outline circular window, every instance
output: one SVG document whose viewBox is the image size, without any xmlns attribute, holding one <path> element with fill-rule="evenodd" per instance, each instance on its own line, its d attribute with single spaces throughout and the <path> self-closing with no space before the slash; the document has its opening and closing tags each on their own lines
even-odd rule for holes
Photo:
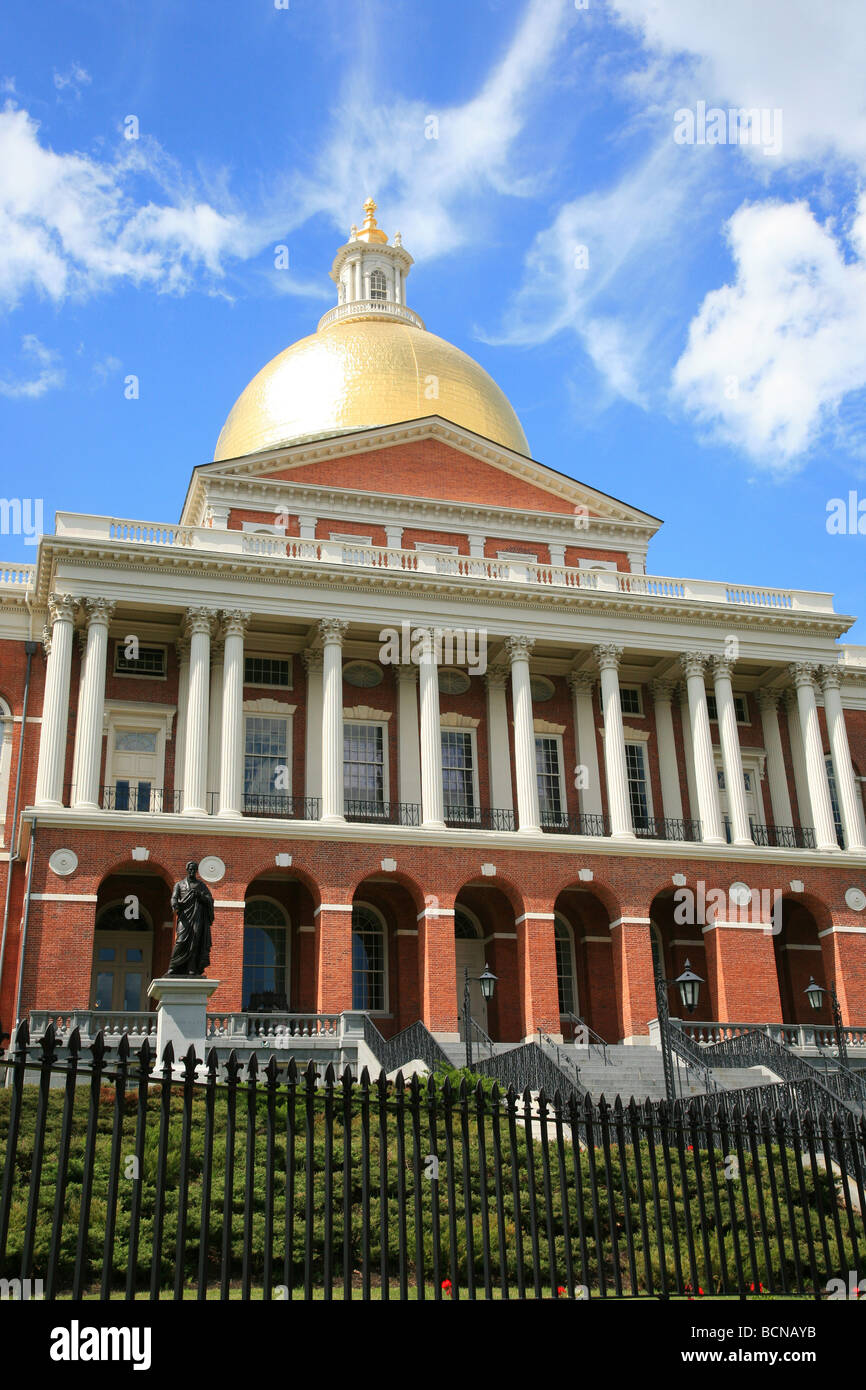
<svg viewBox="0 0 866 1390">
<path fill-rule="evenodd" d="M 380 666 L 373 663 L 361 661 L 354 661 L 347 664 L 343 671 L 343 679 L 349 685 L 360 688 L 372 688 L 378 686 L 383 681 L 383 672 Z"/>
<path fill-rule="evenodd" d="M 466 693 L 470 687 L 470 677 L 464 672 L 454 668 L 441 668 L 438 675 L 438 684 L 440 692 L 444 694 L 458 695 Z"/>
<path fill-rule="evenodd" d="M 532 700 L 537 703 L 542 703 L 550 700 L 556 691 L 553 682 L 542 676 L 536 676 L 531 678 L 530 685 Z"/>
</svg>

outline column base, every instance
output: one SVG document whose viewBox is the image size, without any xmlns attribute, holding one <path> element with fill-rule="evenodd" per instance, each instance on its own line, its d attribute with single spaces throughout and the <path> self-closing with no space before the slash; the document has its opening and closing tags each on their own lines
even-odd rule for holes
<svg viewBox="0 0 866 1390">
<path fill-rule="evenodd" d="M 444 821 L 432 819 L 430 820 L 422 820 L 421 824 L 421 828 L 436 830 L 446 830 L 447 827 Z"/>
<path fill-rule="evenodd" d="M 207 809 L 201 807 L 190 806 L 184 805 L 182 814 L 186 816 L 206 818 L 208 815 Z"/>
<path fill-rule="evenodd" d="M 346 823 L 346 819 L 344 815 L 338 814 L 334 814 L 322 815 L 320 818 L 320 823 Z"/>
<path fill-rule="evenodd" d="M 831 843 L 821 844 L 817 844 L 816 848 L 821 852 L 828 853 L 842 853 L 841 848 L 836 840 Z"/>
<path fill-rule="evenodd" d="M 217 818 L 228 819 L 242 819 L 242 814 L 240 810 L 225 808 L 218 810 Z"/>
<path fill-rule="evenodd" d="M 750 848 L 754 848 L 754 840 L 750 837 L 744 837 L 742 838 L 734 838 L 732 842 L 731 841 L 733 847 L 741 848 L 745 847 Z"/>
<path fill-rule="evenodd" d="M 715 846 L 728 846 L 728 842 L 721 836 L 719 837 L 703 837 L 698 843 Z M 754 843 L 750 841 L 749 844 Z"/>
<path fill-rule="evenodd" d="M 541 829 L 540 825 L 519 825 L 517 832 L 519 834 L 529 834 L 536 835 L 541 833 Z"/>
<path fill-rule="evenodd" d="M 612 832 L 609 838 L 615 841 L 627 841 L 632 842 L 637 840 L 637 835 L 632 831 L 615 831 L 617 832 Z"/>
</svg>

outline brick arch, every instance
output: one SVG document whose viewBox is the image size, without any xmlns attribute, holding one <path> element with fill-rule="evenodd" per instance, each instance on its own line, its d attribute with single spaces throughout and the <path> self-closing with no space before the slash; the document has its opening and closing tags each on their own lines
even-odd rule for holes
<svg viewBox="0 0 866 1390">
<path fill-rule="evenodd" d="M 292 865 L 282 869 L 275 866 L 273 856 L 250 871 L 245 882 L 239 881 L 244 899 L 248 896 L 252 887 L 260 880 L 265 879 L 270 881 L 279 880 L 299 882 L 309 893 L 312 899 L 314 911 L 322 903 L 322 890 L 319 882 L 313 873 L 293 861 Z M 225 878 L 216 888 L 221 890 L 226 882 Z"/>
<path fill-rule="evenodd" d="M 811 976 L 823 987 L 835 986 L 837 969 L 832 936 L 821 938 L 819 933 L 832 926 L 832 915 L 827 905 L 813 894 L 784 893 L 782 901 L 783 911 L 781 932 L 774 938 L 774 951 L 784 1022 L 829 1026 L 833 1023 L 831 1001 L 826 997 L 821 1011 L 813 1010 L 804 992 Z"/>
<path fill-rule="evenodd" d="M 466 880 L 460 883 L 455 890 L 453 896 L 454 904 L 462 892 L 467 889 L 498 889 L 510 904 L 514 911 L 515 919 L 524 915 L 529 908 L 522 892 L 512 880 L 498 874 L 490 878 L 478 876 Z"/>
<path fill-rule="evenodd" d="M 575 878 L 573 874 L 556 885 L 552 895 L 551 911 L 555 905 L 562 893 L 572 890 L 593 894 L 601 903 L 608 914 L 608 922 L 616 920 L 621 917 L 623 911 L 621 902 L 616 893 L 604 881 L 594 877 L 589 883 Z"/>
<path fill-rule="evenodd" d="M 384 877 L 379 874 L 375 874 L 376 886 L 386 888 L 390 883 L 405 889 L 409 896 L 417 913 L 423 912 L 426 899 L 424 891 L 415 878 L 401 871 L 396 871 Z M 370 882 L 374 878 L 374 874 L 368 872 L 361 875 L 352 886 L 350 896 L 353 901 L 365 884 Z"/>
<path fill-rule="evenodd" d="M 171 891 L 177 879 L 176 875 L 162 864 L 151 859 L 144 861 L 137 861 L 126 859 L 116 863 L 103 872 L 96 887 L 97 898 L 105 883 L 109 878 L 124 875 L 139 877 L 156 877 L 161 878 Z"/>
</svg>

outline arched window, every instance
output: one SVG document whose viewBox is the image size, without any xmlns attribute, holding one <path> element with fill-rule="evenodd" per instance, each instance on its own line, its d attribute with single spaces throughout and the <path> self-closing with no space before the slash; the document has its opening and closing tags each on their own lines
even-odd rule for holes
<svg viewBox="0 0 866 1390">
<path fill-rule="evenodd" d="M 578 1000 L 574 967 L 573 943 L 571 929 L 562 917 L 556 915 L 554 928 L 559 1004 L 560 1015 L 578 1014 Z"/>
<path fill-rule="evenodd" d="M 456 908 L 454 916 L 455 939 L 478 939 L 479 933 L 476 925 L 466 912 L 459 908 Z"/>
<path fill-rule="evenodd" d="M 147 1009 L 146 989 L 151 978 L 152 944 L 152 922 L 149 914 L 134 895 L 103 906 L 97 913 L 95 927 L 91 987 L 91 1007 L 103 1011 L 139 1012 Z"/>
<path fill-rule="evenodd" d="M 352 989 L 354 1009 L 383 1012 L 386 1008 L 386 943 L 384 926 L 379 914 L 367 905 L 357 903 L 352 909 Z"/>
<path fill-rule="evenodd" d="M 378 301 L 385 301 L 387 297 L 387 283 L 385 275 L 381 270 L 376 269 L 372 271 L 370 278 L 370 294 L 371 300 Z"/>
<path fill-rule="evenodd" d="M 251 1012 L 288 1009 L 288 920 L 284 909 L 272 899 L 261 897 L 247 900 L 244 915 L 244 944 L 242 990 L 242 1008 Z"/>
</svg>

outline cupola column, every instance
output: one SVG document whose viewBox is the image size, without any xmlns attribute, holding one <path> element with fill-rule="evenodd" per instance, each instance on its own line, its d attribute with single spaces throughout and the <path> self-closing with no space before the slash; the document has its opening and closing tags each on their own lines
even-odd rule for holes
<svg viewBox="0 0 866 1390">
<path fill-rule="evenodd" d="M 41 728 L 35 801 L 37 806 L 58 806 L 62 804 L 63 782 L 68 723 L 73 627 L 77 600 L 69 595 L 52 593 L 47 600 L 51 623 Z"/>
<path fill-rule="evenodd" d="M 99 779 L 101 767 L 108 630 L 114 604 L 101 599 L 86 599 L 85 604 L 88 625 L 84 677 L 82 683 L 76 730 L 76 756 L 77 778 L 74 801 L 76 807 L 93 809 L 99 806 Z"/>
<path fill-rule="evenodd" d="M 529 657 L 534 645 L 534 639 L 521 634 L 508 637 L 504 643 L 511 663 L 512 696 L 514 724 L 515 765 L 518 807 L 518 832 L 523 833 L 534 833 L 540 830 L 540 812 L 538 790 L 535 739 L 530 678 Z"/>
<path fill-rule="evenodd" d="M 342 682 L 342 646 L 348 623 L 340 618 L 324 618 L 318 623 L 323 645 L 322 791 L 322 821 L 344 821 L 343 701 Z"/>
</svg>

